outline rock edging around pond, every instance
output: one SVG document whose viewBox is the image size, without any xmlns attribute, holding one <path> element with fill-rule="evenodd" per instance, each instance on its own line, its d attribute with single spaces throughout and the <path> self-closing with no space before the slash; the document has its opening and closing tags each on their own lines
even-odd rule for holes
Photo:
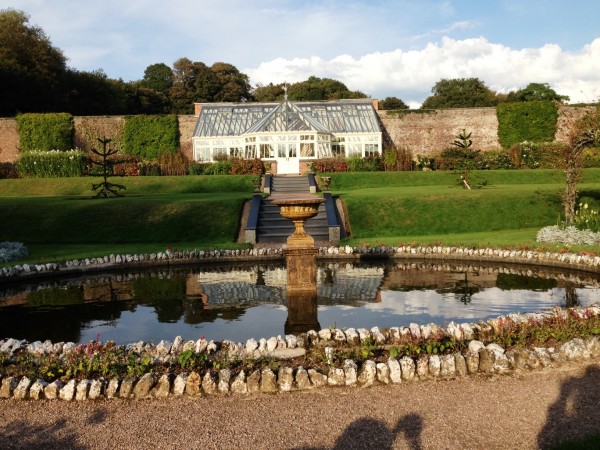
<svg viewBox="0 0 600 450">
<path fill-rule="evenodd" d="M 456 324 L 452 322 L 444 329 L 434 324 L 378 329 L 325 329 L 309 332 L 298 337 L 291 335 L 258 340 L 250 339 L 244 344 L 229 341 L 215 342 L 202 339 L 186 342 L 179 336 L 173 342 L 163 341 L 156 345 L 140 342 L 126 346 L 127 351 L 139 358 L 148 354 L 155 362 L 165 364 L 175 360 L 185 351 L 217 358 L 225 366 L 224 361 L 245 358 L 262 361 L 262 365 L 246 370 L 213 367 L 204 371 L 149 373 L 137 378 L 122 377 L 45 381 L 24 376 L 3 376 L 0 385 L 0 398 L 22 400 L 60 399 L 65 401 L 163 398 L 175 396 L 247 395 L 305 390 L 329 386 L 370 386 L 376 384 L 393 384 L 435 379 L 445 380 L 474 375 L 509 374 L 521 370 L 536 370 L 558 366 L 574 361 L 600 362 L 600 336 L 597 331 L 600 314 L 600 305 L 585 308 L 555 309 L 545 313 L 515 314 L 474 324 Z M 555 321 L 565 321 L 570 318 L 579 321 L 593 321 L 593 333 L 585 338 L 573 338 L 554 347 L 514 347 L 507 350 L 491 340 L 508 326 Z M 0 340 L 0 351 L 6 360 L 24 351 L 33 357 L 53 352 L 65 356 L 86 346 L 72 343 L 29 342 L 12 339 Z M 417 342 L 431 338 L 448 338 L 464 344 L 463 351 L 424 354 L 414 357 L 394 353 L 395 345 L 402 342 Z M 366 351 L 366 358 L 354 359 L 339 355 L 350 348 Z M 321 363 L 307 369 L 297 362 L 308 354 Z M 372 358 L 369 349 L 386 349 L 385 357 Z"/>
<path fill-rule="evenodd" d="M 527 264 L 574 269 L 598 273 L 600 269 L 600 256 L 582 253 L 578 254 L 572 253 L 548 252 L 532 250 L 481 248 L 471 248 L 440 246 L 382 246 L 371 247 L 331 246 L 322 246 L 318 248 L 318 259 L 329 259 L 356 260 L 374 258 L 405 259 L 418 258 L 448 260 L 469 260 L 483 262 L 497 262 L 517 264 Z M 26 278 L 98 271 L 132 267 L 181 265 L 199 263 L 280 260 L 284 259 L 283 248 L 279 247 L 264 247 L 249 249 L 203 251 L 199 250 L 183 251 L 170 251 L 147 254 L 113 254 L 100 257 L 70 260 L 58 263 L 22 264 L 0 268 L 0 282 Z"/>
</svg>

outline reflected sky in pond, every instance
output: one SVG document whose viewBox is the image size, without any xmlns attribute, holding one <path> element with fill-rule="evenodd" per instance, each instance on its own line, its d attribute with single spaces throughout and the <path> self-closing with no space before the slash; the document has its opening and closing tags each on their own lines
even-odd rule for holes
<svg viewBox="0 0 600 450">
<path fill-rule="evenodd" d="M 0 285 L 0 338 L 12 337 L 21 339 L 84 342 L 96 339 L 127 343 L 141 340 L 148 341 L 172 340 L 178 335 L 187 340 L 203 336 L 207 339 L 243 341 L 247 339 L 284 335 L 286 331 L 310 327 L 361 328 L 403 326 L 413 323 L 474 322 L 511 313 L 543 311 L 556 306 L 590 305 L 600 298 L 600 275 L 520 267 L 422 262 L 390 262 L 378 264 L 318 264 L 318 295 L 315 302 L 288 298 L 286 291 L 286 273 L 283 265 L 231 265 L 204 267 L 197 266 L 174 269 L 155 269 L 126 273 L 104 273 L 85 278 L 50 279 L 36 284 L 20 284 Z M 317 311 L 302 311 L 312 307 Z"/>
</svg>

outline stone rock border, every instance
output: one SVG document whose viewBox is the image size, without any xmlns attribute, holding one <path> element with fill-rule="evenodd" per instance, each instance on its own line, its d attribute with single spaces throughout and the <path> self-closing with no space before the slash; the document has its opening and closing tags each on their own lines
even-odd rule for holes
<svg viewBox="0 0 600 450">
<path fill-rule="evenodd" d="M 357 260 L 373 258 L 404 259 L 418 258 L 448 260 L 467 260 L 483 262 L 497 262 L 513 264 L 531 264 L 580 270 L 600 273 L 600 256 L 582 253 L 578 254 L 570 253 L 546 252 L 531 250 L 451 247 L 447 246 L 395 246 L 391 247 L 381 246 L 372 247 L 330 246 L 320 246 L 318 256 L 319 260 L 330 259 Z M 0 281 L 39 276 L 46 276 L 124 268 L 167 265 L 180 265 L 196 263 L 256 261 L 284 259 L 283 248 L 279 247 L 263 247 L 247 249 L 203 251 L 199 250 L 185 251 L 170 251 L 147 254 L 112 254 L 107 256 L 66 261 L 58 263 L 34 264 L 24 264 L 0 268 Z"/>
<path fill-rule="evenodd" d="M 39 379 L 3 377 L 0 384 L 0 398 L 22 400 L 60 399 L 67 401 L 158 398 L 187 396 L 238 395 L 285 392 L 318 388 L 328 386 L 355 386 L 366 387 L 376 384 L 393 384 L 435 379 L 446 380 L 480 374 L 507 374 L 521 370 L 537 370 L 549 367 L 556 367 L 571 361 L 600 360 L 600 336 L 591 336 L 584 339 L 575 338 L 557 347 L 512 348 L 508 351 L 496 343 L 484 344 L 499 328 L 501 323 L 509 319 L 515 323 L 567 317 L 569 310 L 556 308 L 546 313 L 515 314 L 474 324 L 451 322 L 445 330 L 434 324 L 423 325 L 411 324 L 407 327 L 393 327 L 389 329 L 326 329 L 311 331 L 300 337 L 291 335 L 249 340 L 244 344 L 229 341 L 215 342 L 202 339 L 186 342 L 179 336 L 172 342 L 162 341 L 156 345 L 142 342 L 126 345 L 127 350 L 151 355 L 155 361 L 167 362 L 186 350 L 209 354 L 223 348 L 229 357 L 266 357 L 280 362 L 276 371 L 267 366 L 261 369 L 235 372 L 227 368 L 214 371 L 156 375 L 148 372 L 140 378 L 74 379 L 64 382 L 57 380 L 49 383 Z M 370 359 L 360 362 L 345 358 L 340 368 L 333 363 L 333 351 L 341 346 L 353 346 L 370 343 L 383 347 L 390 346 L 407 336 L 417 339 L 443 335 L 469 343 L 463 353 L 421 355 L 417 358 L 406 356 L 395 358 L 390 355 L 384 363 Z M 34 355 L 48 353 L 67 354 L 77 347 L 75 343 L 28 342 L 12 339 L 0 340 L 0 352 L 11 355 L 22 350 Z M 322 353 L 327 361 L 328 370 L 324 371 L 292 365 L 289 360 L 305 354 L 311 347 Z M 583 320 L 600 316 L 600 305 L 594 305 L 587 308 L 571 308 L 570 312 Z"/>
<path fill-rule="evenodd" d="M 0 398 L 83 400 L 123 398 L 162 398 L 167 396 L 271 393 L 310 389 L 326 386 L 369 386 L 377 383 L 390 384 L 430 379 L 449 379 L 476 374 L 509 373 L 516 370 L 552 367 L 574 360 L 588 360 L 600 357 L 600 337 L 576 338 L 555 348 L 518 348 L 507 351 L 496 344 L 486 344 L 473 338 L 475 334 L 483 336 L 494 331 L 494 327 L 503 317 L 478 324 L 449 324 L 444 334 L 469 342 L 467 352 L 441 355 L 424 355 L 416 359 L 406 356 L 397 359 L 390 356 L 386 362 L 365 361 L 361 364 L 349 359 L 345 360 L 342 367 L 329 366 L 328 373 L 282 364 L 276 372 L 267 367 L 247 373 L 221 369 L 215 376 L 210 372 L 155 375 L 150 373 L 138 378 L 55 381 L 50 383 L 38 379 L 3 377 L 0 384 Z M 292 335 L 258 340 L 250 339 L 244 344 L 225 341 L 218 343 L 201 340 L 185 342 L 178 336 L 173 343 L 162 341 L 155 346 L 141 342 L 127 345 L 129 349 L 149 352 L 165 361 L 186 349 L 193 349 L 197 352 L 214 351 L 219 347 L 226 347 L 230 354 L 264 356 L 283 361 L 304 355 L 309 346 L 322 346 L 326 357 L 334 351 L 333 345 L 360 345 L 368 340 L 380 345 L 391 345 L 404 334 L 426 338 L 442 328 L 434 324 L 426 325 L 411 324 L 407 327 L 393 327 L 389 329 L 328 329 L 307 332 L 305 340 Z M 323 247 L 319 248 L 319 259 L 359 260 L 372 258 L 464 260 L 516 264 L 527 264 L 574 269 L 596 273 L 600 272 L 600 255 L 543 252 L 531 250 L 480 249 L 442 246 L 354 247 Z M 46 264 L 26 264 L 0 268 L 0 281 L 32 277 L 155 265 L 181 265 L 199 262 L 254 261 L 283 259 L 283 250 L 280 246 L 238 250 L 190 251 L 127 255 L 116 255 Z M 0 340 L 0 352 L 11 353 L 22 350 L 39 354 L 54 352 L 59 354 L 72 351 L 76 343 L 28 342 L 9 339 Z M 565 310 L 541 314 L 509 315 L 509 320 L 518 321 L 564 314 Z M 592 306 L 584 310 L 575 310 L 581 318 L 600 315 L 600 306 Z"/>
</svg>

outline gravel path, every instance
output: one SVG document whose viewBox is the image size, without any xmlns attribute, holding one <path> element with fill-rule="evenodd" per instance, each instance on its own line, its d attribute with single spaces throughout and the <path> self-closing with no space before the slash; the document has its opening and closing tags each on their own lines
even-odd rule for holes
<svg viewBox="0 0 600 450">
<path fill-rule="evenodd" d="M 330 449 L 374 448 L 379 449 L 455 449 L 510 448 L 529 449 L 544 447 L 561 439 L 577 437 L 593 432 L 600 433 L 600 360 L 590 364 L 507 376 L 471 377 L 449 381 L 431 381 L 365 388 L 333 388 L 247 397 L 183 398 L 128 401 L 123 400 L 74 402 L 0 400 L 0 449 Z"/>
</svg>

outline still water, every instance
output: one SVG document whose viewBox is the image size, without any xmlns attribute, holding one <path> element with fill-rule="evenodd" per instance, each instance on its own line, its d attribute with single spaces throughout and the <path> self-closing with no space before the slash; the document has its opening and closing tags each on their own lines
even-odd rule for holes
<svg viewBox="0 0 600 450">
<path fill-rule="evenodd" d="M 87 342 L 94 339 L 111 340 L 123 344 L 141 340 L 158 342 L 162 339 L 170 340 L 179 335 L 188 340 L 203 336 L 207 339 L 242 341 L 328 327 L 361 328 L 402 326 L 414 323 L 474 322 L 507 314 L 543 311 L 556 306 L 587 306 L 600 301 L 600 275 L 531 268 L 423 262 L 383 262 L 379 263 L 353 263 L 319 264 L 317 298 L 288 298 L 286 291 L 286 274 L 284 265 L 245 265 L 199 266 L 99 274 L 82 278 L 52 279 L 35 283 L 0 284 L 0 338 L 10 337 L 32 341 L 41 340 Z"/>
</svg>

